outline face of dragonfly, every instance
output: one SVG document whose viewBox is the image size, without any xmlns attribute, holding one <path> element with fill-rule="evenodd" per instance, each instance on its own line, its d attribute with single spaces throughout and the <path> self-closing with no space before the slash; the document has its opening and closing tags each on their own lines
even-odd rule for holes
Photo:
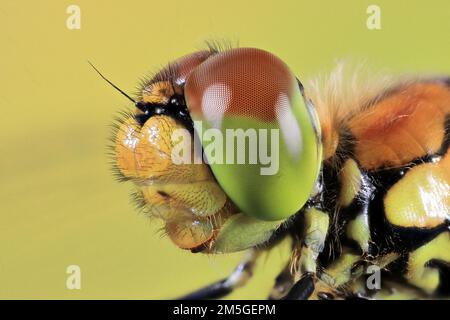
<svg viewBox="0 0 450 320">
<path fill-rule="evenodd" d="M 320 132 L 314 109 L 303 97 L 301 85 L 286 65 L 276 56 L 258 49 L 242 48 L 222 52 L 202 51 L 183 57 L 170 64 L 144 85 L 137 104 L 138 110 L 120 122 L 114 140 L 115 163 L 121 176 L 134 182 L 137 188 L 136 199 L 145 212 L 164 221 L 166 234 L 178 247 L 198 252 L 230 252 L 245 249 L 266 241 L 285 219 L 299 211 L 308 199 L 316 182 L 321 162 Z M 242 132 L 244 140 L 238 141 Z"/>
</svg>

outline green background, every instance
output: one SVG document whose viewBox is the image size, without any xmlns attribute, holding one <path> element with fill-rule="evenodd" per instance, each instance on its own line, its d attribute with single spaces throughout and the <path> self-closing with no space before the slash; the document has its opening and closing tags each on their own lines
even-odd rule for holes
<svg viewBox="0 0 450 320">
<path fill-rule="evenodd" d="M 252 46 L 269 50 L 283 59 L 302 80 L 331 69 L 338 57 L 353 61 L 363 60 L 376 70 L 387 70 L 397 73 L 450 73 L 450 4 L 449 0 L 433 1 L 210 1 L 99 1 L 28 1 L 2 0 L 0 6 L 0 105 L 1 109 L 0 146 L 0 298 L 164 298 L 173 297 L 225 276 L 239 260 L 240 254 L 221 256 L 194 255 L 176 248 L 158 232 L 159 225 L 137 215 L 129 201 L 130 184 L 120 184 L 114 181 L 109 169 L 106 147 L 110 124 L 116 112 L 128 102 L 104 83 L 85 61 L 90 60 L 127 92 L 134 92 L 138 79 L 177 57 L 202 47 L 203 41 L 209 39 L 228 39 L 243 46 Z M 281 247 L 260 261 L 255 278 L 244 288 L 234 293 L 232 298 L 264 298 L 272 285 L 274 276 L 289 254 Z M 80 265 L 82 273 L 82 290 L 66 290 L 66 267 L 71 264 Z M 382 30 L 371 31 L 366 28 L 366 8 L 370 3 L 381 6 Z M 68 30 L 66 9 L 72 3 L 81 7 L 81 30 Z"/>
</svg>

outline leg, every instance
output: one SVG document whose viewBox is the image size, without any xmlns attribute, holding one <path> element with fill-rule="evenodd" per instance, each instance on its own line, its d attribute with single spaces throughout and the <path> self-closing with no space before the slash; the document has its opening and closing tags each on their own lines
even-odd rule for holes
<svg viewBox="0 0 450 320">
<path fill-rule="evenodd" d="M 295 262 L 294 266 L 296 273 L 295 277 L 299 279 L 284 297 L 284 299 L 301 300 L 308 299 L 315 290 L 315 284 L 317 280 L 316 272 L 317 270 L 317 259 L 324 247 L 325 239 L 329 229 L 329 218 L 328 214 L 315 208 L 310 208 L 304 211 L 304 228 L 302 233 L 304 236 L 299 252 L 298 257 Z"/>
<path fill-rule="evenodd" d="M 310 273 L 305 273 L 300 280 L 296 282 L 283 299 L 284 300 L 305 300 L 309 299 L 312 293 L 314 292 L 315 288 L 315 282 L 314 275 Z"/>
<path fill-rule="evenodd" d="M 391 263 L 400 257 L 397 253 L 392 253 L 377 257 L 376 259 L 369 260 L 348 247 L 344 247 L 340 256 L 333 263 L 320 273 L 320 279 L 310 299 L 371 299 L 377 296 L 381 297 L 381 288 L 385 297 L 393 292 L 400 292 L 403 294 L 411 296 L 410 289 L 398 284 L 391 288 L 390 281 L 384 281 L 383 277 L 379 273 L 380 289 L 370 288 L 374 285 L 373 280 L 367 281 L 372 277 L 373 273 L 368 267 L 376 265 L 381 273 Z"/>
<path fill-rule="evenodd" d="M 325 239 L 328 233 L 330 223 L 328 214 L 315 208 L 309 208 L 304 213 L 304 231 L 303 229 L 304 238 L 302 242 L 298 261 L 296 266 L 297 272 L 301 275 L 305 273 L 310 273 L 315 274 L 317 269 L 317 259 L 320 253 L 323 251 L 325 243 Z"/>
<path fill-rule="evenodd" d="M 294 276 L 291 270 L 291 265 L 289 262 L 282 271 L 276 278 L 275 280 L 275 284 L 269 296 L 269 300 L 278 300 L 285 296 L 292 287 L 295 281 Z"/>
<path fill-rule="evenodd" d="M 331 266 L 319 274 L 307 272 L 303 274 L 299 281 L 295 284 L 285 297 L 284 299 L 295 300 L 305 300 L 309 299 L 316 300 L 326 300 L 346 298 L 345 290 L 341 290 L 343 285 L 354 279 L 358 278 L 362 273 L 360 268 L 354 268 L 360 260 L 360 256 L 351 254 L 343 253 Z M 355 273 L 357 269 L 358 275 Z"/>
<path fill-rule="evenodd" d="M 229 277 L 207 286 L 189 294 L 177 299 L 184 300 L 193 300 L 216 299 L 223 297 L 231 293 L 236 288 L 244 286 L 249 279 L 251 278 L 256 260 L 259 255 L 259 251 L 255 249 L 250 249 L 245 255 L 243 259 L 233 272 Z"/>
<path fill-rule="evenodd" d="M 347 238 L 358 244 L 360 250 L 344 250 L 339 258 L 324 270 L 317 266 L 317 259 L 319 255 L 324 249 L 325 239 L 329 231 L 330 219 L 327 213 L 314 208 L 310 208 L 305 211 L 304 219 L 304 237 L 297 264 L 297 271 L 301 277 L 298 284 L 291 289 L 297 292 L 290 292 L 287 297 L 292 298 L 324 299 L 345 298 L 338 288 L 362 274 L 361 267 L 362 257 L 368 250 L 370 238 L 370 230 L 368 224 L 368 219 L 365 219 L 365 211 L 354 219 L 349 222 L 346 231 Z M 314 284 L 312 288 L 308 285 L 311 281 Z M 305 274 L 310 274 L 309 279 L 304 277 Z M 299 290 L 303 287 L 303 291 Z"/>
<path fill-rule="evenodd" d="M 360 264 L 361 260 L 361 255 L 353 253 L 348 249 L 344 247 L 342 252 L 340 256 L 328 267 L 320 273 L 320 279 L 327 284 L 332 287 L 337 288 L 360 276 L 364 273 L 364 267 Z"/>
</svg>

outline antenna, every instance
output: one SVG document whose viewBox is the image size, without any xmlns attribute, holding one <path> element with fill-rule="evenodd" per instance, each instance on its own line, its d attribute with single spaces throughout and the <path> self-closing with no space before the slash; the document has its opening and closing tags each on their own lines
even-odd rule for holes
<svg viewBox="0 0 450 320">
<path fill-rule="evenodd" d="M 87 61 L 94 70 L 108 83 L 114 88 L 131 101 L 135 104 L 136 104 L 136 101 L 127 94 L 122 90 L 119 88 L 104 76 L 90 61 Z"/>
</svg>

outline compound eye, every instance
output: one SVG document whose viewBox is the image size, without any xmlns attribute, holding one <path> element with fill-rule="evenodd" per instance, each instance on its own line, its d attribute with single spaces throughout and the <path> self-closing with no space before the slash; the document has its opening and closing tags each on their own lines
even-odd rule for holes
<svg viewBox="0 0 450 320">
<path fill-rule="evenodd" d="M 205 50 L 192 53 L 179 58 L 171 62 L 168 66 L 164 68 L 159 72 L 155 75 L 151 82 L 155 82 L 170 79 L 174 83 L 180 85 L 185 83 L 186 77 L 190 74 L 192 70 L 208 58 L 212 52 Z"/>
<path fill-rule="evenodd" d="M 193 70 L 186 80 L 185 91 L 185 99 L 196 130 L 201 141 L 208 161 L 216 178 L 223 189 L 243 212 L 263 220 L 279 220 L 294 214 L 304 205 L 315 183 L 320 165 L 321 150 L 318 134 L 316 120 L 304 99 L 297 79 L 285 63 L 271 53 L 262 50 L 250 48 L 241 48 L 218 53 L 210 57 Z M 216 139 L 211 139 L 212 132 L 207 133 L 208 129 L 217 129 L 222 135 L 223 145 L 216 148 L 208 146 Z M 208 153 L 213 148 L 214 152 Z"/>
<path fill-rule="evenodd" d="M 282 113 L 284 108 L 290 107 L 290 101 L 298 90 L 298 85 L 295 77 L 284 62 L 272 54 L 259 49 L 243 48 L 220 53 L 210 58 L 195 69 L 190 76 L 185 89 L 185 94 L 188 101 L 191 114 L 196 118 L 202 118 L 219 128 L 221 120 L 225 117 L 241 117 L 258 121 L 275 122 Z"/>
</svg>

